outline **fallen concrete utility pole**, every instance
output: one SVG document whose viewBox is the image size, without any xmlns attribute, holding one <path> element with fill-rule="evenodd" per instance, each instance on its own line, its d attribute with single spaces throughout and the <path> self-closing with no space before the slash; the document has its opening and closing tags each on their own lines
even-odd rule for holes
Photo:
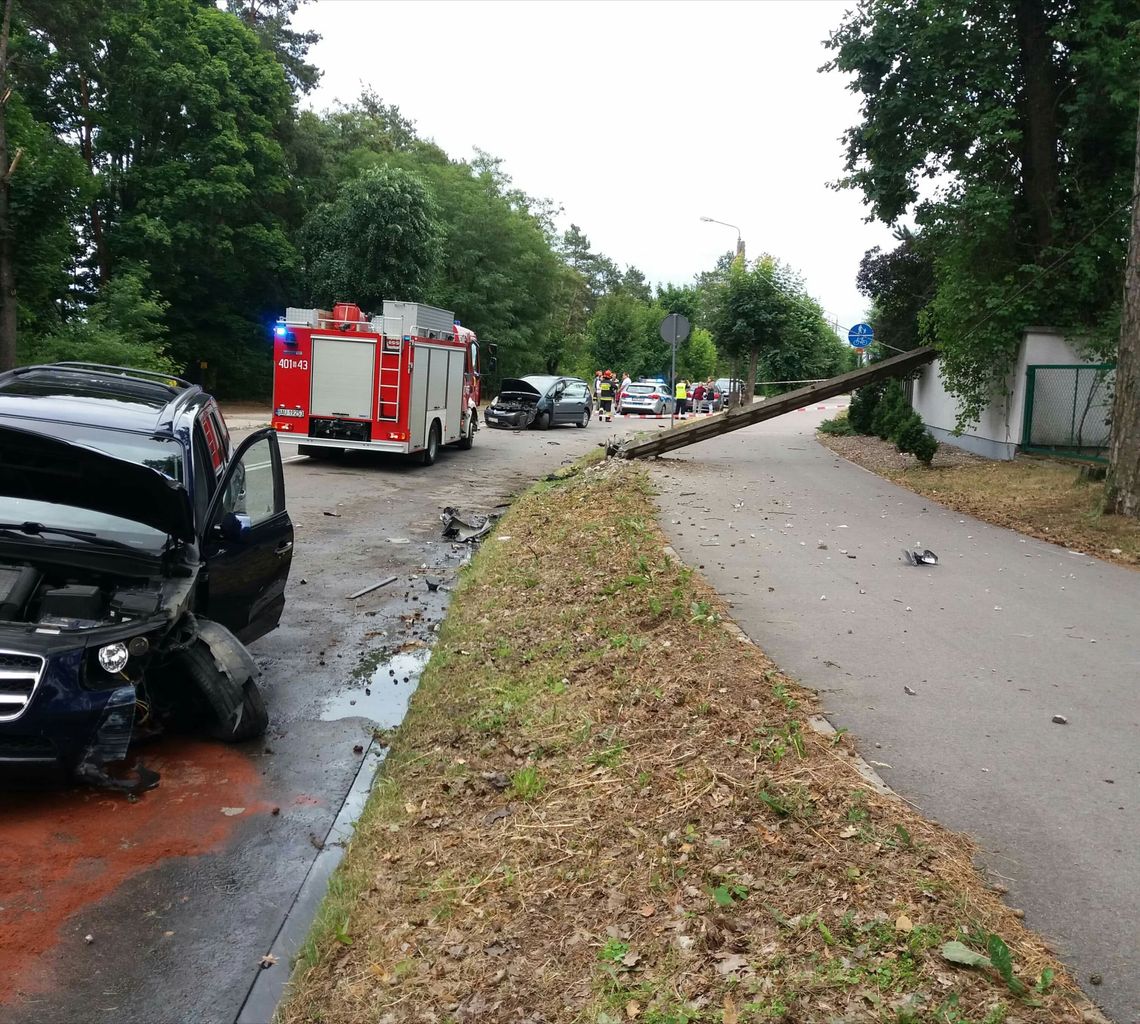
<svg viewBox="0 0 1140 1024">
<path fill-rule="evenodd" d="M 823 399 L 833 397 L 885 379 L 904 376 L 936 358 L 938 352 L 930 346 L 907 352 L 814 384 L 756 403 L 744 406 L 672 429 L 645 440 L 634 440 L 612 445 L 606 450 L 608 455 L 629 459 L 652 457 L 776 417 Z"/>
</svg>

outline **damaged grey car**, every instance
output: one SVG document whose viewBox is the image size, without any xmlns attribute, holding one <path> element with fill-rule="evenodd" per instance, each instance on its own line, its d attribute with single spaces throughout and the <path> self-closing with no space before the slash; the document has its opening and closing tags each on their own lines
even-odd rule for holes
<svg viewBox="0 0 1140 1024">
<path fill-rule="evenodd" d="M 65 362 L 0 373 L 0 770 L 61 772 L 85 781 L 121 789 L 145 788 L 148 780 L 116 772 L 132 743 L 170 731 L 203 733 L 230 743 L 262 735 L 269 717 L 257 684 L 258 668 L 244 645 L 278 625 L 292 556 L 293 527 L 286 508 L 281 460 L 274 432 L 257 430 L 235 449 L 216 401 L 195 384 L 146 371 Z"/>
</svg>

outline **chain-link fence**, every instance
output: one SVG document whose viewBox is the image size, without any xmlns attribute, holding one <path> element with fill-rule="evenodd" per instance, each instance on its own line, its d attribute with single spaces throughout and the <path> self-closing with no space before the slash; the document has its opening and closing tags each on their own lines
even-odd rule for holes
<svg viewBox="0 0 1140 1024">
<path fill-rule="evenodd" d="M 1022 446 L 1024 450 L 1074 455 L 1102 461 L 1108 448 L 1115 376 L 1115 364 L 1095 365 L 1028 365 Z"/>
</svg>

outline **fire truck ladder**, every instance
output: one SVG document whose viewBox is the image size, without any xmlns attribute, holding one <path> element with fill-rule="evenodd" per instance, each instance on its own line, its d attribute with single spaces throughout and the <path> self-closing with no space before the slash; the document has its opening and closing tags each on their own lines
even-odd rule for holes
<svg viewBox="0 0 1140 1024">
<path fill-rule="evenodd" d="M 401 361 L 403 345 L 402 338 L 396 351 L 388 351 L 388 339 L 386 335 L 380 342 L 380 365 L 378 390 L 377 419 L 395 421 L 399 416 L 401 389 Z"/>
<path fill-rule="evenodd" d="M 609 455 L 628 459 L 653 457 L 776 417 L 818 401 L 846 393 L 857 388 L 891 378 L 905 376 L 936 358 L 938 352 L 930 346 L 907 352 L 761 402 L 739 407 L 703 420 L 692 422 L 647 439 L 611 444 L 607 451 Z"/>
</svg>

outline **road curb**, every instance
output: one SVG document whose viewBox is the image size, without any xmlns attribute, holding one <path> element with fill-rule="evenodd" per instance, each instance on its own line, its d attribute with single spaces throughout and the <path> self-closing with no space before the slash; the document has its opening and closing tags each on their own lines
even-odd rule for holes
<svg viewBox="0 0 1140 1024">
<path fill-rule="evenodd" d="M 365 750 L 352 784 L 281 924 L 268 951 L 276 960 L 272 966 L 258 970 L 236 1017 L 235 1024 L 270 1024 L 291 978 L 293 961 L 304 944 L 319 908 L 327 892 L 330 878 L 343 858 L 348 842 L 386 758 L 388 747 L 380 748 L 373 738 Z"/>
</svg>

